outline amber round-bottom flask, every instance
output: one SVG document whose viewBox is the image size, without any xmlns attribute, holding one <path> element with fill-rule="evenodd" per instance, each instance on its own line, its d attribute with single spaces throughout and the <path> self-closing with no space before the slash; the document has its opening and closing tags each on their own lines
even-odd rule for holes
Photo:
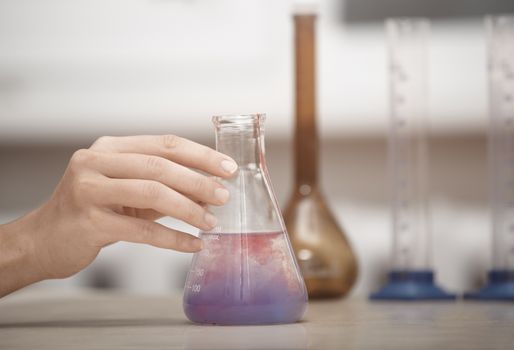
<svg viewBox="0 0 514 350">
<path fill-rule="evenodd" d="M 340 297 L 348 293 L 355 282 L 357 275 L 357 262 L 344 232 L 335 219 L 322 196 L 318 183 L 318 140 L 316 124 L 315 103 L 315 15 L 303 15 L 294 16 L 295 28 L 296 91 L 295 150 L 295 182 L 293 194 L 284 213 L 284 219 L 294 251 L 305 281 L 310 298 L 329 298 Z"/>
</svg>

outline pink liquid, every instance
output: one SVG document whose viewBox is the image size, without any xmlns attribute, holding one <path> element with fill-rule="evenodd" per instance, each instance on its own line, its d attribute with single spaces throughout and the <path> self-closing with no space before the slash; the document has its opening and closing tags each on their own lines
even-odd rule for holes
<svg viewBox="0 0 514 350">
<path fill-rule="evenodd" d="M 307 306 L 307 295 L 304 283 L 294 264 L 285 234 L 281 232 L 273 233 L 225 234 L 203 234 L 204 249 L 195 255 L 186 283 L 184 297 L 184 311 L 190 320 L 200 323 L 223 324 L 264 324 L 297 322 L 302 316 Z"/>
</svg>

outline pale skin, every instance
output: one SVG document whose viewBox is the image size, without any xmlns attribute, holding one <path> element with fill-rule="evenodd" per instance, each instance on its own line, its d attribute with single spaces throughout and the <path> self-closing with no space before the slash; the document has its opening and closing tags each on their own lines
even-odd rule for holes
<svg viewBox="0 0 514 350">
<path fill-rule="evenodd" d="M 205 204 L 222 205 L 228 200 L 229 192 L 212 177 L 228 178 L 236 172 L 237 164 L 229 157 L 207 147 L 173 135 L 154 136 L 101 137 L 88 149 L 79 150 L 74 153 L 60 182 L 49 200 L 40 207 L 12 222 L 0 226 L 0 297 L 31 284 L 45 279 L 66 278 L 82 270 L 94 260 L 102 248 L 119 241 L 139 243 L 185 252 L 195 252 L 202 249 L 202 241 L 196 237 L 158 224 L 154 221 L 163 216 L 170 216 L 188 223 L 202 230 L 208 230 L 216 226 L 216 218 L 206 210 Z M 192 169 L 201 170 L 204 175 Z"/>
</svg>

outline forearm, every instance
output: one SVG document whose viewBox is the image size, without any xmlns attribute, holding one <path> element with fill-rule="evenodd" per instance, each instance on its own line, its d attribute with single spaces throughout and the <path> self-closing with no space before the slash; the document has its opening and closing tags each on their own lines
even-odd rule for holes
<svg viewBox="0 0 514 350">
<path fill-rule="evenodd" d="M 6 224 L 0 225 L 0 298 L 12 292 L 28 285 L 44 279 L 44 275 L 37 262 L 34 252 L 34 241 L 32 238 L 37 228 L 33 221 L 34 212 L 14 221 Z"/>
</svg>

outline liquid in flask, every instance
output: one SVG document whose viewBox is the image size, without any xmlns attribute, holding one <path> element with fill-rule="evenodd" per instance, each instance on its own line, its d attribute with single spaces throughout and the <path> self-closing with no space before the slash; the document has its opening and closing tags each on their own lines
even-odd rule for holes
<svg viewBox="0 0 514 350">
<path fill-rule="evenodd" d="M 225 325 L 290 323 L 298 321 L 303 315 L 307 306 L 307 294 L 305 285 L 292 250 L 282 217 L 273 192 L 264 157 L 264 130 L 263 125 L 265 114 L 214 117 L 217 150 L 233 158 L 239 165 L 238 171 L 232 178 L 219 181 L 230 191 L 230 200 L 223 206 L 212 206 L 208 208 L 218 219 L 218 225 L 210 231 L 199 232 L 204 244 L 203 250 L 194 254 L 190 270 L 186 280 L 183 303 L 185 313 L 192 322 Z"/>
</svg>

